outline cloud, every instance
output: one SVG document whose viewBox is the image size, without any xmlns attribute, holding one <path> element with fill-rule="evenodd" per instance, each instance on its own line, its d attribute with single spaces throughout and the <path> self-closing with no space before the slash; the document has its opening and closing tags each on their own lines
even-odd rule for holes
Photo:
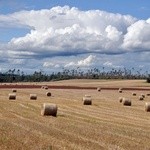
<svg viewBox="0 0 150 150">
<path fill-rule="evenodd" d="M 76 66 L 75 62 L 69 62 L 69 63 L 64 66 L 66 67 L 72 67 Z"/>
<path fill-rule="evenodd" d="M 119 41 L 120 38 L 122 34 L 122 32 L 120 32 L 116 29 L 117 28 L 110 25 L 108 25 L 105 30 L 107 32 L 107 36 L 110 40 L 115 41 Z"/>
<path fill-rule="evenodd" d="M 105 66 L 112 66 L 112 63 L 108 61 L 103 64 Z"/>
<path fill-rule="evenodd" d="M 146 20 L 147 21 L 143 20 L 140 20 L 136 22 L 129 27 L 127 29 L 128 32 L 127 33 L 124 37 L 124 41 L 123 46 L 125 49 L 133 50 L 133 48 L 136 52 L 136 50 L 140 50 L 141 52 L 141 50 L 150 51 L 150 37 L 149 39 L 150 35 L 150 19 Z"/>
<path fill-rule="evenodd" d="M 111 62 L 109 61 L 107 61 L 103 63 L 103 67 L 104 66 L 111 68 L 123 68 L 123 66 L 119 65 L 115 65 Z"/>
<path fill-rule="evenodd" d="M 96 57 L 91 55 L 89 56 L 83 60 L 78 61 L 77 65 L 80 66 L 90 66 L 94 60 L 95 58 Z"/>
<path fill-rule="evenodd" d="M 22 56 L 21 53 L 29 52 L 27 54 L 31 53 L 31 57 L 37 56 L 38 57 L 50 57 L 64 55 L 70 55 L 91 53 L 104 53 L 113 54 L 124 53 L 127 47 L 133 47 L 128 44 L 122 43 L 127 41 L 128 32 L 130 32 L 130 27 L 139 20 L 131 16 L 127 15 L 115 14 L 103 11 L 97 10 L 82 11 L 77 8 L 70 8 L 69 6 L 59 7 L 60 6 L 49 9 L 37 10 L 15 12 L 15 13 L 7 15 L 0 15 L 0 21 L 2 25 L 10 25 L 18 27 L 30 28 L 30 32 L 22 37 L 17 38 L 13 37 L 7 45 L 7 49 L 14 51 L 18 56 Z"/>
<path fill-rule="evenodd" d="M 25 63 L 24 67 L 33 68 L 43 67 L 45 69 L 53 68 L 70 67 L 82 67 L 103 66 L 103 65 L 112 67 L 126 65 L 130 62 L 134 64 L 135 59 L 138 63 L 137 65 L 144 63 L 147 67 L 150 63 L 146 60 L 149 60 L 150 46 L 150 18 L 146 20 L 139 20 L 129 15 L 114 14 L 105 11 L 97 10 L 80 11 L 78 8 L 66 6 L 62 7 L 58 6 L 50 9 L 46 9 L 25 11 L 21 11 L 10 14 L 4 15 L 0 15 L 0 28 L 13 28 L 14 30 L 18 28 L 26 28 L 30 30 L 25 36 L 19 37 L 14 37 L 7 43 L 0 43 L 0 60 L 8 63 L 8 67 L 14 64 L 21 65 L 25 62 L 20 60 L 29 60 L 29 63 Z M 11 64 L 9 60 L 15 59 L 16 57 L 18 61 L 11 61 L 14 63 Z"/>
<path fill-rule="evenodd" d="M 27 60 L 21 59 L 8 59 L 8 60 L 11 64 L 18 65 L 24 65 L 26 61 Z"/>
<path fill-rule="evenodd" d="M 50 67 L 59 68 L 60 66 L 61 65 L 49 62 L 44 62 L 43 65 L 43 67 L 48 68 Z"/>
<path fill-rule="evenodd" d="M 43 67 L 49 67 L 54 66 L 54 64 L 49 62 L 44 62 Z"/>
<path fill-rule="evenodd" d="M 90 55 L 88 57 L 82 60 L 80 60 L 76 62 L 70 62 L 65 65 L 65 67 L 88 67 L 92 65 L 94 61 L 95 57 L 96 56 Z"/>
</svg>

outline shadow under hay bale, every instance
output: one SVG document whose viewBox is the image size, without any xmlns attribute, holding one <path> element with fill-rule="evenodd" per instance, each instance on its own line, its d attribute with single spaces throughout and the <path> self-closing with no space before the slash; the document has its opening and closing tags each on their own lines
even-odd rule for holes
<svg viewBox="0 0 150 150">
<path fill-rule="evenodd" d="M 35 94 L 30 94 L 30 100 L 37 100 L 37 95 Z"/>
<path fill-rule="evenodd" d="M 46 95 L 47 96 L 51 96 L 51 92 L 47 92 Z"/>
<path fill-rule="evenodd" d="M 10 93 L 9 96 L 9 100 L 16 100 L 16 94 L 12 93 Z"/>
<path fill-rule="evenodd" d="M 91 97 L 83 97 L 83 105 L 92 105 L 92 101 Z"/>
<path fill-rule="evenodd" d="M 146 112 L 150 112 L 150 102 L 146 102 L 145 105 L 145 110 Z"/>
<path fill-rule="evenodd" d="M 147 93 L 147 96 L 150 96 L 150 93 Z"/>
<path fill-rule="evenodd" d="M 46 103 L 45 102 L 42 106 L 41 113 L 42 116 L 46 116 L 44 115 L 49 116 L 55 116 L 56 118 L 57 114 L 57 109 L 58 109 L 56 104 Z"/>
<path fill-rule="evenodd" d="M 122 103 L 124 106 L 131 106 L 131 100 L 126 98 L 123 98 Z"/>
</svg>

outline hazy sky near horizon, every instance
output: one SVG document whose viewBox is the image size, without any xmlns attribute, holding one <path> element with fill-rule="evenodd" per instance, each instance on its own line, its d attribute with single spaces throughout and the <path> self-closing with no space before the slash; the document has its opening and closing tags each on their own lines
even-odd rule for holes
<svg viewBox="0 0 150 150">
<path fill-rule="evenodd" d="M 48 72 L 61 70 L 63 68 L 69 69 L 76 68 L 87 69 L 96 67 L 100 68 L 104 67 L 108 69 L 115 68 L 115 69 L 130 68 L 128 69 L 134 68 L 137 70 L 150 71 L 150 0 L 128 0 L 124 1 L 116 0 L 71 0 L 0 0 L 0 71 L 4 72 L 10 69 L 14 68 L 22 70 L 26 72 L 31 72 L 41 70 Z"/>
</svg>

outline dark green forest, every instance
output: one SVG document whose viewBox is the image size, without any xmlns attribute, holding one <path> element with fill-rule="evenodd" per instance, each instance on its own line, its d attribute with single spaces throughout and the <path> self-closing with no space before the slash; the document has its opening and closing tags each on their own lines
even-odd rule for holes
<svg viewBox="0 0 150 150">
<path fill-rule="evenodd" d="M 62 69 L 62 71 L 58 72 L 53 72 L 49 74 L 47 74 L 42 71 L 35 71 L 34 73 L 30 74 L 26 74 L 22 71 L 18 69 L 10 69 L 6 72 L 2 73 L 1 71 L 0 76 L 0 81 L 1 83 L 6 82 L 10 83 L 19 82 L 35 82 L 54 81 L 71 79 L 144 79 L 148 81 L 150 84 L 150 76 L 147 71 L 144 74 L 139 71 L 132 70 L 124 68 L 123 70 L 119 69 L 120 70 L 113 69 L 109 71 L 105 71 L 105 69 L 104 68 L 100 69 L 94 68 L 95 69 L 90 69 L 86 71 L 85 71 L 78 69 L 74 69 L 70 70 L 66 69 Z"/>
</svg>

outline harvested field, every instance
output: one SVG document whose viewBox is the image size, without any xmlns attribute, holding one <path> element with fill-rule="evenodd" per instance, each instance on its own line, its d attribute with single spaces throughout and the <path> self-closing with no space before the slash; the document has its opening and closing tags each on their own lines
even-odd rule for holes
<svg viewBox="0 0 150 150">
<path fill-rule="evenodd" d="M 45 87 L 45 84 L 48 88 L 57 89 L 94 89 L 94 90 L 98 88 L 96 87 L 101 87 L 102 91 L 103 89 L 110 90 L 117 90 L 121 87 L 124 90 L 149 90 L 150 92 L 150 84 L 146 83 L 146 81 L 144 80 L 108 80 L 94 80 L 80 79 L 78 80 L 76 79 L 74 80 L 57 81 L 53 82 L 44 82 L 24 83 L 4 83 L 0 84 L 0 89 L 3 88 L 38 88 Z"/>
<path fill-rule="evenodd" d="M 136 96 L 132 97 L 132 90 L 123 90 L 123 93 L 118 93 L 118 90 L 101 90 L 101 92 L 97 92 L 97 90 L 80 89 L 51 89 L 52 95 L 50 98 L 45 95 L 45 90 L 42 90 L 41 87 L 34 89 L 23 88 L 19 89 L 17 87 L 17 100 L 13 101 L 8 101 L 8 95 L 11 91 L 11 89 L 0 88 L 0 148 L 4 150 L 70 150 L 144 150 L 150 150 L 150 112 L 145 112 L 145 102 L 150 102 L 150 97 L 147 95 L 143 101 L 139 101 L 138 98 L 141 94 L 148 94 L 150 91 L 146 90 L 134 90 Z M 57 104 L 58 108 L 57 117 L 47 116 L 41 116 L 41 105 L 44 103 L 52 103 Z M 119 103 L 117 98 L 122 97 L 126 97 L 132 100 L 132 106 L 126 107 Z M 82 97 L 86 95 L 91 95 L 92 99 L 92 105 L 83 105 Z M 94 87 L 92 82 L 87 80 L 83 82 L 80 80 L 77 84 L 77 80 L 75 85 L 82 86 L 86 84 L 89 86 Z M 38 94 L 38 99 L 34 101 L 29 100 L 29 94 L 31 93 Z M 140 84 L 135 83 L 136 87 L 147 88 L 148 84 L 137 81 Z M 127 87 L 132 87 L 125 81 L 120 82 Z M 112 81 L 108 82 L 106 84 L 112 86 Z M 72 81 L 64 81 L 64 85 L 67 85 L 67 83 Z M 119 84 L 117 87 L 123 87 Z M 47 82 L 46 85 L 50 85 Z M 114 82 L 114 88 L 116 85 Z M 58 84 L 53 82 L 53 84 Z M 73 86 L 74 81 L 72 83 Z"/>
</svg>

